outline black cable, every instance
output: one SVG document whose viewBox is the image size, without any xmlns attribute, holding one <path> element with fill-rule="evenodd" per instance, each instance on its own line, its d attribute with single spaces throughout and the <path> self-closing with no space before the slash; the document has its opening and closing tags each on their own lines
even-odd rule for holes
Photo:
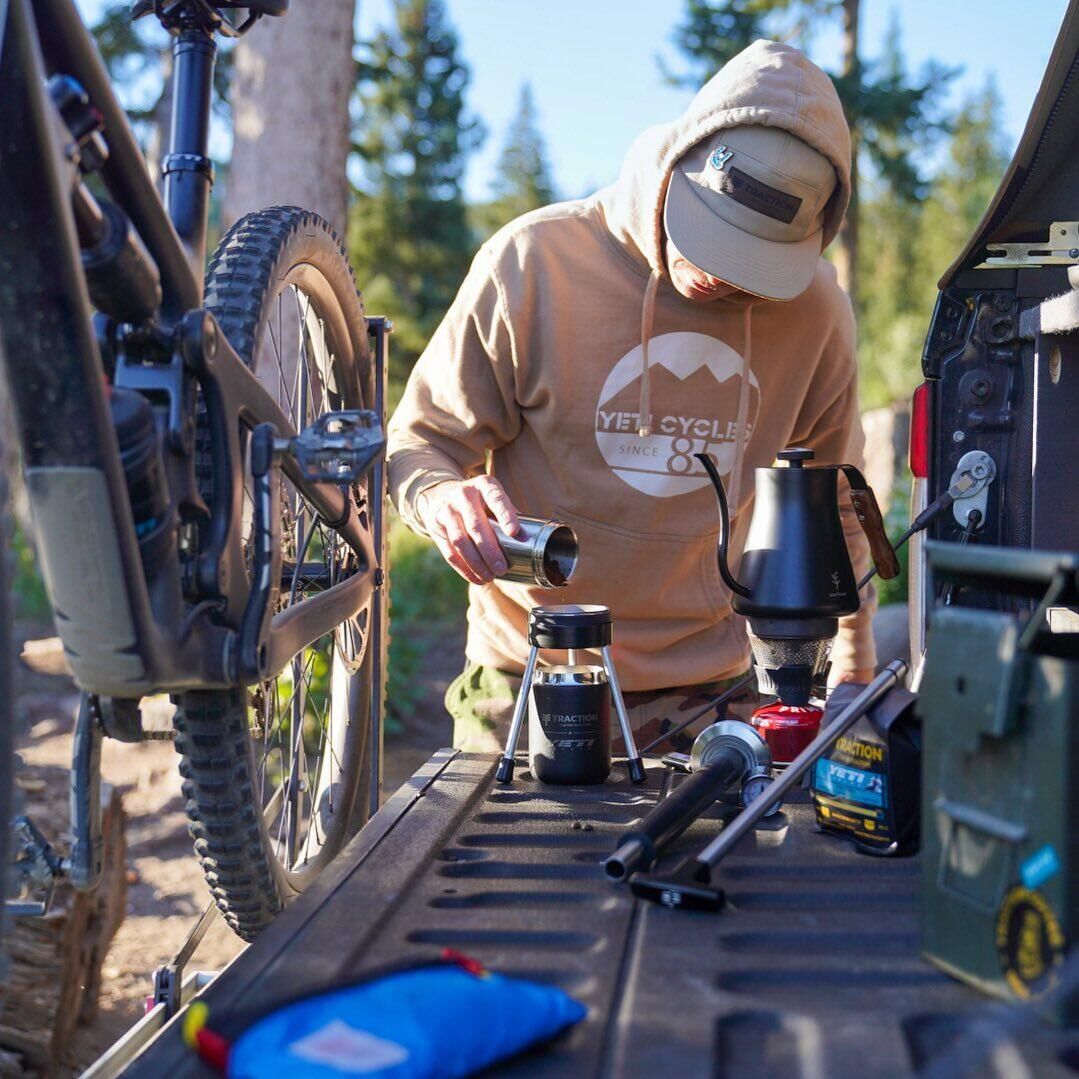
<svg viewBox="0 0 1079 1079">
<path fill-rule="evenodd" d="M 954 486 L 942 494 L 915 518 L 908 528 L 893 545 L 893 549 L 897 551 L 915 534 L 923 530 L 938 516 L 952 507 L 957 497 L 954 493 Z M 857 587 L 859 591 L 867 585 L 876 574 L 877 570 L 874 566 L 859 582 Z"/>
<path fill-rule="evenodd" d="M 738 690 L 742 688 L 755 678 L 755 671 L 751 669 L 748 673 L 740 678 L 706 705 L 680 724 L 664 732 L 650 743 L 638 751 L 642 757 L 656 746 L 668 740 L 678 734 L 710 711 L 727 702 Z"/>
</svg>

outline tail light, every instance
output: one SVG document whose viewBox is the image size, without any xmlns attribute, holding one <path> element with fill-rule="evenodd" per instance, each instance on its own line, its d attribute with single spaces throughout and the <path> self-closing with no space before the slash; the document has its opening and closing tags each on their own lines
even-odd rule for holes
<svg viewBox="0 0 1079 1079">
<path fill-rule="evenodd" d="M 929 475 L 930 443 L 929 383 L 922 383 L 913 394 L 910 430 L 909 459 L 910 470 L 915 478 L 927 479 Z"/>
</svg>

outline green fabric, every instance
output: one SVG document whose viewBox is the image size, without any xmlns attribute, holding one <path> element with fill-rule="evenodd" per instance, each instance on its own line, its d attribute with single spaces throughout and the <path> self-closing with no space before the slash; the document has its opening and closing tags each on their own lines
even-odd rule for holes
<svg viewBox="0 0 1079 1079">
<path fill-rule="evenodd" d="M 475 733 L 495 731 L 497 723 L 492 714 L 493 710 L 501 710 L 508 704 L 512 708 L 519 679 L 511 683 L 510 676 L 496 668 L 482 665 L 469 661 L 460 675 L 450 683 L 445 696 L 445 707 L 455 722 L 455 743 L 459 733 L 470 731 Z"/>
<path fill-rule="evenodd" d="M 445 697 L 445 707 L 454 721 L 454 747 L 477 752 L 487 752 L 501 749 L 520 684 L 519 677 L 494 668 L 469 661 L 462 672 L 448 687 Z M 712 697 L 718 696 L 744 675 L 695 686 L 676 687 L 625 693 L 624 700 L 636 735 L 646 742 L 676 724 L 691 711 L 697 711 Z M 751 683 L 729 703 L 749 702 L 749 708 L 756 707 L 756 686 Z M 692 743 L 693 729 L 672 740 L 672 746 L 686 750 Z"/>
</svg>

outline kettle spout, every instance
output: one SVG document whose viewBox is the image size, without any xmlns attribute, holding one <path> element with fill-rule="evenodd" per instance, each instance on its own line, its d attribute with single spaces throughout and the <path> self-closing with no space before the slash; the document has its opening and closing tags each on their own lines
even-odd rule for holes
<svg viewBox="0 0 1079 1079">
<path fill-rule="evenodd" d="M 733 577 L 728 564 L 728 553 L 730 533 L 730 515 L 726 494 L 717 469 L 710 455 L 703 453 L 693 454 L 702 464 L 716 492 L 719 508 L 721 528 L 717 552 L 719 571 L 724 582 L 732 592 L 746 599 L 751 598 L 751 592 Z"/>
</svg>

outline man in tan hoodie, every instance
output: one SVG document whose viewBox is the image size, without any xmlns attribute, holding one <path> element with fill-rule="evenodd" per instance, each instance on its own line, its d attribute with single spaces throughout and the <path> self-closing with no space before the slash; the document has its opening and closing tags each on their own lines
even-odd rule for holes
<svg viewBox="0 0 1079 1079">
<path fill-rule="evenodd" d="M 763 40 L 742 51 L 703 87 L 678 121 L 646 130 L 632 146 L 617 182 L 588 199 L 557 204 L 516 219 L 483 245 L 451 308 L 415 368 L 389 430 L 388 468 L 391 493 L 405 522 L 432 538 L 447 561 L 470 582 L 466 669 L 447 694 L 458 747 L 487 751 L 500 748 L 526 654 L 526 612 L 544 602 L 603 603 L 615 617 L 614 658 L 641 745 L 750 666 L 748 635 L 717 570 L 717 510 L 706 475 L 692 454 L 710 452 L 723 476 L 733 513 L 731 563 L 737 566 L 752 510 L 754 472 L 787 446 L 811 447 L 821 462 L 861 464 L 863 443 L 856 385 L 855 330 L 851 307 L 822 251 L 837 233 L 849 198 L 850 136 L 835 89 L 827 76 L 796 49 Z M 572 581 L 556 594 L 498 579 L 506 567 L 487 517 L 514 533 L 517 513 L 565 521 L 579 534 L 580 560 Z M 833 679 L 868 680 L 875 662 L 871 631 L 874 596 L 867 588 L 859 613 L 842 621 L 832 654 Z M 844 508 L 844 528 L 859 577 L 868 564 L 868 551 L 852 510 Z"/>
</svg>

